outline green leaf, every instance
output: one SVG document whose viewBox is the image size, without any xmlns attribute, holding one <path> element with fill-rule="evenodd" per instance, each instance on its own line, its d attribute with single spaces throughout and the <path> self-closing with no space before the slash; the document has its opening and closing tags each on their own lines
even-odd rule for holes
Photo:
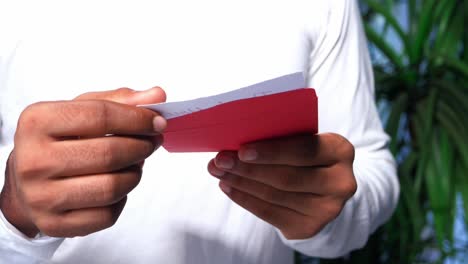
<svg viewBox="0 0 468 264">
<path fill-rule="evenodd" d="M 385 36 L 387 35 L 388 31 L 388 30 L 390 27 L 390 25 L 388 21 L 387 20 L 383 23 L 385 23 L 382 31 L 382 35 Z M 393 10 L 394 9 L 394 5 L 393 0 L 385 0 L 386 9 L 391 10 Z"/>
<path fill-rule="evenodd" d="M 431 12 L 433 14 L 434 28 L 439 28 L 444 25 L 445 25 L 445 27 L 441 29 L 446 29 L 447 24 L 446 22 L 448 21 L 444 21 L 444 17 L 449 16 L 449 17 L 457 3 L 458 0 L 439 0 L 435 2 Z"/>
<path fill-rule="evenodd" d="M 437 180 L 438 175 L 436 174 L 436 170 L 434 164 L 430 162 L 427 167 L 425 172 L 426 176 L 426 185 L 429 199 L 434 216 L 434 221 L 436 234 L 440 244 L 444 240 L 445 236 L 444 226 L 446 226 L 445 220 L 443 216 L 444 212 L 444 204 L 445 197 L 440 197 L 439 192 Z"/>
<path fill-rule="evenodd" d="M 433 19 L 433 9 L 436 2 L 435 0 L 426 0 L 422 2 L 423 7 L 419 18 L 417 31 L 411 47 L 410 54 L 410 65 L 414 65 L 418 64 L 422 61 L 422 57 L 425 45 L 432 28 Z"/>
<path fill-rule="evenodd" d="M 433 153 L 434 156 L 439 158 L 435 162 L 437 173 L 439 176 L 438 180 L 440 185 L 440 189 L 444 191 L 446 196 L 446 205 L 447 209 L 444 215 L 446 223 L 446 237 L 451 241 L 453 241 L 453 231 L 455 220 L 455 201 L 456 197 L 455 188 L 454 161 L 455 155 L 455 151 L 453 143 L 450 139 L 447 134 L 444 130 L 439 130 L 439 138 L 440 146 L 439 153 Z"/>
<path fill-rule="evenodd" d="M 397 20 L 395 16 L 391 13 L 391 9 L 388 9 L 383 5 L 373 0 L 365 0 L 369 7 L 379 14 L 385 18 L 385 20 L 395 31 L 404 45 L 405 50 L 409 50 L 411 46 L 408 38 L 402 27 Z"/>
<path fill-rule="evenodd" d="M 439 100 L 443 101 L 441 106 L 447 108 L 446 112 L 450 114 L 452 120 L 459 120 L 456 124 L 465 134 L 468 129 L 468 123 L 462 121 L 464 117 L 465 120 L 468 115 L 468 94 L 464 91 L 468 91 L 468 90 L 463 90 L 458 87 L 454 83 L 450 82 L 442 81 L 438 81 L 433 83 L 440 88 L 440 96 Z M 462 118 L 461 120 L 458 118 Z"/>
<path fill-rule="evenodd" d="M 434 215 L 434 221 L 437 237 L 440 244 L 446 239 L 451 239 L 454 221 L 453 216 L 453 189 L 452 178 L 450 172 L 452 171 L 447 171 L 447 166 L 452 166 L 451 162 L 453 159 L 453 149 L 448 138 L 443 131 L 436 131 L 439 133 L 434 133 L 431 141 L 432 145 L 430 160 L 427 165 L 426 174 L 426 184 L 428 192 L 428 196 Z"/>
<path fill-rule="evenodd" d="M 380 51 L 389 60 L 374 62 L 377 98 L 384 100 L 382 106 L 387 106 L 386 131 L 392 138 L 390 149 L 397 154 L 400 165 L 398 169 L 401 186 L 401 196 L 394 218 L 386 225 L 382 240 L 382 250 L 370 263 L 409 263 L 424 262 L 421 252 L 429 248 L 441 252 L 441 259 L 433 260 L 442 262 L 454 245 L 452 240 L 456 191 L 463 197 L 466 215 L 468 215 L 468 59 L 468 1 L 460 0 L 409 0 L 405 1 L 375 0 L 363 1 L 371 4 L 372 22 L 366 23 L 366 31 L 370 44 Z M 428 225 L 427 213 L 434 215 L 434 227 L 439 243 L 434 245 L 433 236 L 421 241 L 420 231 Z M 407 7 L 408 18 L 408 28 L 402 28 L 393 12 L 403 5 Z M 405 44 L 402 52 L 394 46 L 395 40 L 387 38 L 385 34 L 387 28 L 397 33 L 397 40 Z M 372 27 L 375 23 L 375 16 L 383 20 L 384 35 L 380 30 Z M 405 122 L 400 121 L 403 116 Z"/>
<path fill-rule="evenodd" d="M 424 226 L 424 215 L 421 210 L 418 197 L 414 193 L 411 187 L 411 183 L 406 176 L 400 178 L 402 188 L 401 189 L 401 196 L 402 201 L 408 209 L 410 219 L 404 219 L 409 221 L 411 224 L 411 230 L 413 230 L 412 235 L 412 240 L 417 242 L 420 237 L 422 230 Z"/>
<path fill-rule="evenodd" d="M 386 132 L 391 136 L 392 140 L 390 144 L 390 150 L 395 156 L 397 152 L 398 140 L 398 130 L 400 123 L 402 113 L 404 113 L 407 107 L 408 101 L 408 97 L 406 93 L 402 93 L 394 102 L 388 119 L 386 125 Z"/>
<path fill-rule="evenodd" d="M 451 102 L 456 101 L 461 104 L 462 108 L 468 110 L 468 91 L 462 89 L 459 84 L 458 84 L 454 82 L 443 80 L 436 80 L 432 82 L 436 86 L 441 90 L 441 96 L 446 96 L 450 103 Z"/>
<path fill-rule="evenodd" d="M 440 109 L 436 114 L 437 120 L 447 132 L 450 137 L 454 142 L 458 150 L 462 157 L 462 162 L 464 162 L 465 166 L 468 167 L 468 138 L 466 137 L 466 133 L 463 133 L 464 131 L 460 129 L 459 125 L 457 125 L 462 119 L 458 119 L 454 113 L 450 111 L 448 107 L 441 104 Z"/>
<path fill-rule="evenodd" d="M 409 219 L 405 219 L 404 221 L 409 221 L 412 226 L 411 230 L 413 230 L 413 236 L 412 241 L 418 241 L 420 237 L 422 230 L 424 226 L 425 215 L 419 203 L 420 203 L 419 199 L 420 195 L 419 191 L 415 191 L 414 185 L 411 181 L 412 169 L 415 165 L 417 161 L 417 155 L 413 151 L 403 163 L 399 171 L 401 186 L 401 197 L 402 195 L 401 203 L 404 203 L 405 207 L 408 208 L 409 215 Z"/>
<path fill-rule="evenodd" d="M 436 36 L 434 42 L 434 47 L 429 51 L 436 51 L 442 54 L 455 56 L 458 53 L 459 47 L 458 48 L 462 35 L 464 26 L 463 25 L 463 19 L 460 12 L 455 13 L 453 12 L 457 2 L 455 1 L 446 0 L 439 3 L 438 7 L 441 11 L 436 11 L 437 13 L 441 12 L 440 21 L 438 27 Z M 436 17 L 439 17 L 437 14 Z"/>
<path fill-rule="evenodd" d="M 403 68 L 403 62 L 399 56 L 396 52 L 383 37 L 376 33 L 376 31 L 370 26 L 366 24 L 365 23 L 364 27 L 366 34 L 368 38 L 386 57 L 398 68 Z"/>
<path fill-rule="evenodd" d="M 438 27 L 438 32 L 441 33 L 445 33 L 450 22 L 454 9 L 456 5 L 457 1 L 449 0 L 439 0 L 436 13 L 436 15 L 437 19 L 440 15 L 440 21 Z"/>
<path fill-rule="evenodd" d="M 468 123 L 463 122 L 464 118 L 464 111 L 461 110 L 459 111 L 456 110 L 457 105 L 455 101 L 454 100 L 450 101 L 446 101 L 444 97 L 444 100 L 439 100 L 438 104 L 438 108 L 439 110 L 452 125 L 457 131 L 458 133 L 462 135 L 466 135 L 468 132 L 467 133 L 468 127 Z M 464 140 L 468 140 L 468 139 L 464 139 Z"/>
<path fill-rule="evenodd" d="M 468 30 L 464 30 L 464 36 L 462 41 L 463 53 L 462 57 L 465 63 L 468 64 Z M 468 24 L 468 1 L 463 1 L 463 4 L 461 9 L 463 10 L 463 25 L 464 25 Z"/>
<path fill-rule="evenodd" d="M 433 124 L 434 116 L 435 109 L 438 92 L 438 90 L 433 88 L 434 89 L 430 89 L 427 101 L 427 103 L 425 106 L 425 113 L 423 118 L 425 123 L 424 130 L 426 133 L 424 136 L 424 141 L 426 141 L 427 142 L 430 138 L 430 132 Z"/>
<path fill-rule="evenodd" d="M 429 160 L 431 152 L 431 146 L 427 144 L 428 140 L 431 136 L 433 129 L 428 130 L 424 130 L 425 124 L 425 110 L 425 104 L 421 103 L 416 106 L 416 111 L 410 121 L 411 127 L 413 134 L 412 142 L 419 155 L 418 154 L 419 161 L 416 165 L 415 176 L 415 191 L 420 192 L 421 188 L 426 172 L 428 160 Z"/>
<path fill-rule="evenodd" d="M 466 63 L 458 59 L 453 58 L 446 56 L 441 55 L 441 56 L 445 62 L 445 64 L 457 73 L 460 74 L 466 78 L 467 76 L 468 78 L 468 63 Z"/>
</svg>

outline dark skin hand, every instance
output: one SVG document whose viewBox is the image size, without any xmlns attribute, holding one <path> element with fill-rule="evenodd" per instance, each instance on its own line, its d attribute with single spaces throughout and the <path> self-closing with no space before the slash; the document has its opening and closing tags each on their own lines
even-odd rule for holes
<svg viewBox="0 0 468 264">
<path fill-rule="evenodd" d="M 220 180 L 219 187 L 234 202 L 279 229 L 287 239 L 306 239 L 315 235 L 324 227 L 338 216 L 347 201 L 356 192 L 357 186 L 353 171 L 354 149 L 353 145 L 343 137 L 336 134 L 327 133 L 315 135 L 301 135 L 277 139 L 255 142 L 241 147 L 239 151 L 224 151 L 219 153 L 208 165 L 209 172 Z"/>
<path fill-rule="evenodd" d="M 86 93 L 71 101 L 43 102 L 34 104 L 26 108 L 20 116 L 14 142 L 14 147 L 7 164 L 5 184 L 0 195 L 0 207 L 7 220 L 27 236 L 34 237 L 38 232 L 55 237 L 66 237 L 83 236 L 110 227 L 116 222 L 126 203 L 128 193 L 136 187 L 141 178 L 143 161 L 161 145 L 162 139 L 160 134 L 166 125 L 166 121 L 155 112 L 135 106 L 139 104 L 157 103 L 165 101 L 165 92 L 157 87 L 140 93 L 124 87 L 113 91 Z"/>
<path fill-rule="evenodd" d="M 135 92 L 129 89 L 84 94 L 72 101 L 38 103 L 28 107 L 21 115 L 15 137 L 15 147 L 8 160 L 5 183 L 0 196 L 0 207 L 7 220 L 31 238 L 40 232 L 50 236 L 63 237 L 83 236 L 113 226 L 125 205 L 127 194 L 140 182 L 142 162 L 161 145 L 160 132 L 166 127 L 166 121 L 153 112 L 134 105 L 165 101 L 165 94 L 159 87 L 144 92 Z M 316 135 L 302 135 L 257 142 L 245 145 L 238 152 L 230 151 L 221 152 L 207 165 L 210 173 L 220 179 L 220 187 L 233 201 L 279 229 L 289 239 L 304 239 L 315 235 L 328 223 L 338 216 L 347 200 L 355 193 L 357 187 L 353 172 L 354 146 L 338 134 L 320 134 Z"/>
</svg>

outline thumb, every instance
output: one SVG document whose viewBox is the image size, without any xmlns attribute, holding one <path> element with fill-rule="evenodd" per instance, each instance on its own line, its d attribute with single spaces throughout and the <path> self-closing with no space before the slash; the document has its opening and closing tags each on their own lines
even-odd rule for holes
<svg viewBox="0 0 468 264">
<path fill-rule="evenodd" d="M 129 105 L 151 104 L 165 102 L 166 100 L 166 95 L 163 89 L 159 87 L 154 87 L 147 90 L 141 91 L 136 91 L 129 88 L 121 88 L 113 90 L 108 91 L 96 92 L 91 92 L 83 94 L 75 98 L 74 100 L 107 100 Z"/>
</svg>

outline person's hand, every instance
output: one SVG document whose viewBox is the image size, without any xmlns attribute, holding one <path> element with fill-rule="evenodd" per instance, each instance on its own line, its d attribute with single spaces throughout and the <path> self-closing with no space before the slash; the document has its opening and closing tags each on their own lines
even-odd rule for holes
<svg viewBox="0 0 468 264">
<path fill-rule="evenodd" d="M 83 236 L 112 226 L 119 216 L 126 202 L 127 194 L 136 187 L 141 178 L 143 162 L 150 155 L 162 144 L 162 137 L 160 133 L 166 126 L 166 121 L 155 112 L 135 106 L 139 104 L 155 103 L 165 101 L 165 92 L 160 88 L 156 87 L 139 93 L 126 88 L 103 92 L 86 93 L 71 101 L 41 102 L 27 107 L 22 113 L 19 119 L 14 141 L 14 148 L 7 163 L 5 183 L 0 198 L 0 207 L 8 221 L 25 234 L 33 238 L 38 232 L 55 237 L 64 237 Z"/>
<path fill-rule="evenodd" d="M 303 135 L 256 142 L 242 146 L 238 152 L 232 151 L 222 151 L 208 165 L 209 172 L 220 180 L 219 186 L 230 199 L 255 215 L 276 227 L 289 239 L 304 239 L 309 238 L 318 233 L 325 225 L 333 220 L 338 216 L 347 200 L 355 193 L 357 186 L 352 167 L 354 156 L 354 147 L 349 141 L 337 134 L 321 134 L 317 135 Z"/>
</svg>

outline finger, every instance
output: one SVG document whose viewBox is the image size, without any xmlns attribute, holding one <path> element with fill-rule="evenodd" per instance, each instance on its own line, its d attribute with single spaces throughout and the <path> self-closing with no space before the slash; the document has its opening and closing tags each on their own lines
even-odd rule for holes
<svg viewBox="0 0 468 264">
<path fill-rule="evenodd" d="M 162 143 L 162 135 L 158 135 L 153 137 L 132 137 L 110 136 L 106 137 L 55 142 L 51 145 L 57 169 L 55 175 L 61 177 L 105 173 L 119 170 L 141 162 L 152 154 Z"/>
<path fill-rule="evenodd" d="M 268 185 L 281 190 L 293 192 L 307 192 L 321 195 L 338 194 L 348 191 L 348 185 L 352 184 L 353 175 L 349 175 L 348 171 L 340 168 L 344 166 L 340 164 L 336 164 L 330 167 L 307 167 L 280 165 L 270 165 L 246 163 L 239 160 L 235 152 L 221 152 L 208 164 L 208 169 L 212 175 L 221 178 L 227 172 L 246 178 Z"/>
<path fill-rule="evenodd" d="M 92 101 L 65 101 L 45 103 L 39 103 L 29 107 L 27 113 L 31 113 L 32 117 L 26 121 L 35 123 L 37 127 L 49 136 L 61 138 L 66 137 L 97 137 L 110 134 L 125 135 L 152 135 L 162 132 L 167 125 L 166 120 L 154 112 L 149 110 L 108 101 L 102 101 L 94 100 Z"/>
<path fill-rule="evenodd" d="M 115 90 L 96 92 L 91 92 L 80 95 L 74 100 L 106 100 L 113 101 L 119 103 L 131 105 L 149 104 L 165 102 L 166 100 L 166 96 L 165 92 L 162 88 L 158 87 L 154 87 L 144 91 L 137 91 L 127 88 L 120 88 Z"/>
<path fill-rule="evenodd" d="M 269 203 L 287 208 L 300 214 L 314 217 L 321 213 L 321 209 L 322 205 L 327 203 L 331 198 L 327 196 L 322 196 L 310 193 L 289 192 L 277 189 L 265 184 L 254 181 L 231 174 L 226 174 L 221 180 L 225 183 L 234 188 L 264 201 Z"/>
<path fill-rule="evenodd" d="M 317 226 L 314 221 L 310 221 L 307 216 L 305 216 L 287 208 L 273 204 L 267 202 L 249 194 L 236 189 L 221 181 L 219 185 L 223 192 L 234 202 L 263 220 L 278 228 L 288 239 L 303 239 L 311 237 L 313 232 L 318 232 L 320 226 Z"/>
<path fill-rule="evenodd" d="M 112 205 L 103 207 L 98 207 L 81 209 L 68 211 L 51 219 L 46 223 L 42 224 L 41 232 L 47 235 L 55 237 L 65 237 L 84 236 L 110 227 L 115 224 L 123 209 L 126 203 L 127 197 L 124 197 L 123 199 Z"/>
<path fill-rule="evenodd" d="M 113 173 L 62 178 L 53 181 L 49 184 L 51 189 L 60 190 L 68 190 L 65 192 L 57 193 L 55 201 L 56 205 L 53 209 L 57 211 L 66 211 L 74 209 L 80 209 L 106 206 L 114 204 L 121 200 L 137 186 L 140 181 L 142 173 L 141 167 L 135 165 L 126 169 Z"/>
<path fill-rule="evenodd" d="M 250 163 L 287 165 L 298 166 L 326 166 L 331 165 L 343 159 L 350 160 L 354 160 L 354 148 L 346 139 L 336 134 L 327 133 L 316 135 L 302 135 L 256 142 L 247 144 L 241 147 L 238 153 L 240 160 Z"/>
</svg>

